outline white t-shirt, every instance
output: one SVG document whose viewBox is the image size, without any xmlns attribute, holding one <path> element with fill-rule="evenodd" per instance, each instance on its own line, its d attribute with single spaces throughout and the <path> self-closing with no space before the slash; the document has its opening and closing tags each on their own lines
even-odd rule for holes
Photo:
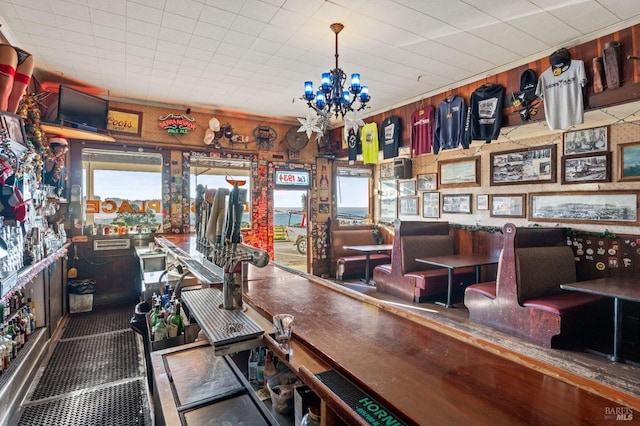
<svg viewBox="0 0 640 426">
<path fill-rule="evenodd" d="M 586 75 L 583 61 L 579 60 L 572 60 L 568 69 L 556 76 L 554 74 L 551 66 L 541 74 L 538 80 L 538 84 L 536 90 L 536 95 L 544 100 L 545 117 L 548 125 L 551 130 L 565 129 L 584 122 L 584 110 L 582 89 L 586 83 Z"/>
</svg>

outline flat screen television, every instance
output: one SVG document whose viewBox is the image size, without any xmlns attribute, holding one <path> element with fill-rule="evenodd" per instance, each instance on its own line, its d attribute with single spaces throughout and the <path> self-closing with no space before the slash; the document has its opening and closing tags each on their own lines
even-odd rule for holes
<svg viewBox="0 0 640 426">
<path fill-rule="evenodd" d="M 98 97 L 76 90 L 64 85 L 60 85 L 59 89 L 57 121 L 64 125 L 69 124 L 85 130 L 107 130 L 108 101 Z"/>
</svg>

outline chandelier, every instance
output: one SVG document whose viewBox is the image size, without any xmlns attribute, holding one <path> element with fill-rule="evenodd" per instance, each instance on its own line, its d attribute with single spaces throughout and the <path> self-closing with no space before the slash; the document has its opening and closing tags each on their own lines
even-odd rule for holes
<svg viewBox="0 0 640 426">
<path fill-rule="evenodd" d="M 367 86 L 362 86 L 360 82 L 360 73 L 355 73 L 351 74 L 351 83 L 347 91 L 344 87 L 347 77 L 344 71 L 338 66 L 338 35 L 345 25 L 339 23 L 334 23 L 329 26 L 335 34 L 335 68 L 329 72 L 322 73 L 320 86 L 314 94 L 313 81 L 306 81 L 304 85 L 304 98 L 307 102 L 308 106 L 319 114 L 321 113 L 329 115 L 333 113 L 337 119 L 340 115 L 344 118 L 345 114 L 350 111 L 354 111 L 354 102 L 359 99 L 359 104 L 358 111 L 364 109 L 367 103 L 370 99 Z"/>
</svg>

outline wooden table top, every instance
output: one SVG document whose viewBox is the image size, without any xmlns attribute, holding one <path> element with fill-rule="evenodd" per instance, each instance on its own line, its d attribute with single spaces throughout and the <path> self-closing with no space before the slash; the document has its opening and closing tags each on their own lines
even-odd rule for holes
<svg viewBox="0 0 640 426">
<path fill-rule="evenodd" d="M 392 250 L 393 246 L 392 244 L 376 244 L 372 245 L 350 245 L 344 246 L 344 249 L 348 249 L 365 252 L 386 251 Z"/>
<path fill-rule="evenodd" d="M 499 256 L 495 256 L 482 254 L 456 254 L 452 255 L 437 256 L 424 258 L 416 258 L 416 261 L 430 264 L 447 268 L 458 268 L 491 264 L 498 263 L 499 259 Z"/>
<path fill-rule="evenodd" d="M 562 284 L 559 286 L 564 289 L 610 297 L 614 297 L 635 302 L 640 302 L 640 278 L 636 277 L 606 277 L 572 283 Z"/>
<path fill-rule="evenodd" d="M 289 313 L 295 315 L 294 338 L 310 346 L 331 366 L 349 377 L 374 397 L 393 410 L 406 416 L 408 422 L 438 424 L 573 424 L 586 422 L 602 423 L 606 408 L 621 405 L 594 392 L 591 386 L 578 387 L 545 372 L 497 355 L 471 343 L 474 339 L 468 336 L 468 343 L 445 326 L 429 327 L 353 297 L 307 277 L 291 275 L 290 279 L 274 278 L 256 279 L 247 283 L 245 301 L 264 314 Z M 640 398 L 623 394 L 624 406 L 634 408 L 634 418 L 640 415 Z"/>
</svg>

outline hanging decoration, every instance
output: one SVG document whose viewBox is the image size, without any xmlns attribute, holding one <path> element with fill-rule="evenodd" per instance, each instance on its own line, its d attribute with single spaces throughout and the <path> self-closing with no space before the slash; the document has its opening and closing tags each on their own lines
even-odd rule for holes
<svg viewBox="0 0 640 426">
<path fill-rule="evenodd" d="M 349 112 L 344 116 L 345 130 L 346 133 L 353 129 L 356 134 L 359 130 L 359 128 L 364 126 L 365 124 L 363 120 L 358 112 Z"/>
<path fill-rule="evenodd" d="M 299 123 L 300 121 L 301 126 L 298 130 L 298 132 L 305 132 L 308 138 L 310 138 L 312 133 L 317 132 L 323 132 L 317 125 L 318 117 L 311 117 L 311 109 L 308 109 L 306 118 L 298 118 Z"/>
</svg>

